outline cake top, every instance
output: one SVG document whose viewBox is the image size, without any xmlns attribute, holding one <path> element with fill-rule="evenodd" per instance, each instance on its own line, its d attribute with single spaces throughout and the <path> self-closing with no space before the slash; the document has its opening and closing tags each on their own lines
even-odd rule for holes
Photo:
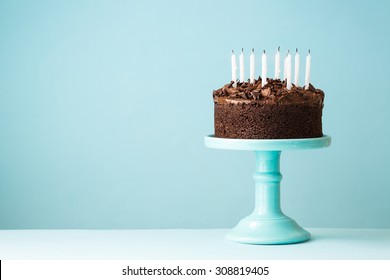
<svg viewBox="0 0 390 280">
<path fill-rule="evenodd" d="M 301 103 L 318 104 L 323 105 L 324 93 L 322 90 L 314 88 L 314 87 L 311 83 L 308 89 L 293 85 L 289 91 L 286 87 L 286 81 L 282 81 L 279 79 L 267 79 L 267 84 L 263 86 L 260 76 L 253 84 L 246 82 L 237 82 L 237 86 L 233 87 L 234 82 L 232 81 L 221 88 L 213 91 L 214 102 L 228 101 L 230 100 L 235 102 L 240 101 L 245 102 L 249 102 L 256 100 L 260 103 L 266 103 L 289 104 L 294 103 L 296 104 Z"/>
</svg>

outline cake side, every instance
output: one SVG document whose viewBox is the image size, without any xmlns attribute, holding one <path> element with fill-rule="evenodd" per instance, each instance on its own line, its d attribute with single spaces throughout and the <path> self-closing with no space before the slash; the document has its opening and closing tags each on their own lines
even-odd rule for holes
<svg viewBox="0 0 390 280">
<path fill-rule="evenodd" d="M 282 139 L 311 138 L 322 137 L 322 114 L 324 95 L 323 91 L 316 89 L 311 85 L 307 90 L 301 87 L 292 87 L 290 91 L 285 88 L 285 83 L 279 80 L 267 79 L 268 83 L 262 88 L 260 77 L 253 85 L 248 83 L 238 83 L 237 87 L 233 87 L 231 83 L 213 92 L 214 106 L 214 120 L 215 136 L 223 138 L 252 139 Z"/>
</svg>

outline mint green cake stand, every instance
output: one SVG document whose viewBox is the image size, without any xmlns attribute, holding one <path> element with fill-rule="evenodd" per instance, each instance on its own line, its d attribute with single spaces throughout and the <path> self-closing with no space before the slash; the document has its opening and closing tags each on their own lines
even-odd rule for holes
<svg viewBox="0 0 390 280">
<path fill-rule="evenodd" d="M 249 244 L 287 244 L 303 242 L 310 239 L 310 233 L 301 227 L 292 219 L 284 214 L 281 209 L 280 202 L 280 182 L 282 178 L 280 171 L 280 159 L 281 151 L 286 151 L 307 149 L 324 148 L 330 146 L 331 142 L 331 137 L 325 135 L 319 138 L 293 139 L 273 139 L 267 140 L 218 138 L 211 135 L 205 137 L 205 143 L 206 147 L 219 149 L 244 150 L 255 151 L 256 161 L 256 169 L 254 176 L 256 190 L 255 195 L 255 207 L 253 212 L 247 217 L 241 220 L 225 237 L 232 241 Z"/>
</svg>

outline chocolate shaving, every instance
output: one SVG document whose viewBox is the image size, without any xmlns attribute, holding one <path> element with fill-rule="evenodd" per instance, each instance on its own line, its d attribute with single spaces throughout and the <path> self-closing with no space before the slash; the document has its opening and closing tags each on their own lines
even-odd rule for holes
<svg viewBox="0 0 390 280">
<path fill-rule="evenodd" d="M 315 87 L 310 83 L 309 84 L 309 90 L 312 91 L 316 91 Z"/>
<path fill-rule="evenodd" d="M 267 97 L 271 95 L 271 88 L 267 87 L 269 88 L 265 88 L 261 90 L 261 95 L 265 97 Z"/>
<path fill-rule="evenodd" d="M 250 93 L 253 98 L 253 99 L 257 100 L 261 99 L 259 98 L 260 96 L 260 92 L 256 91 L 254 91 Z"/>
</svg>

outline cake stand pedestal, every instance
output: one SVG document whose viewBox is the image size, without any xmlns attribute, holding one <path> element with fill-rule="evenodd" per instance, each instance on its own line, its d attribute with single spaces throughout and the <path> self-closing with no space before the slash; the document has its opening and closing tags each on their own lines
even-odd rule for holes
<svg viewBox="0 0 390 280">
<path fill-rule="evenodd" d="M 218 138 L 211 135 L 205 137 L 205 146 L 211 148 L 237 150 L 249 150 L 255 152 L 256 160 L 256 168 L 254 176 L 256 190 L 255 195 L 255 207 L 253 212 L 247 217 L 241 220 L 225 237 L 230 240 L 241 243 L 254 244 L 287 244 L 303 242 L 310 239 L 310 233 L 298 225 L 294 220 L 283 214 L 280 204 L 280 182 L 282 178 L 280 171 L 280 159 L 281 151 L 323 148 L 330 146 L 331 142 L 331 137 L 325 135 L 319 138 L 295 139 L 273 139 L 267 140 Z"/>
</svg>

